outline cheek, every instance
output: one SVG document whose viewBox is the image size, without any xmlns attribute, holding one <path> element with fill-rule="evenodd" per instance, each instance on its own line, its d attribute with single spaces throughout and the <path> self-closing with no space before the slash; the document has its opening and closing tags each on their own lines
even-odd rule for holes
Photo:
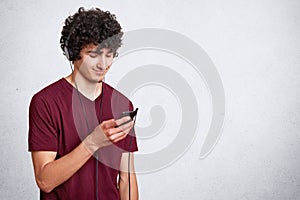
<svg viewBox="0 0 300 200">
<path fill-rule="evenodd" d="M 109 65 L 111 65 L 113 61 L 113 56 L 112 58 L 108 58 L 106 59 L 106 63 Z"/>
<path fill-rule="evenodd" d="M 93 58 L 86 57 L 82 63 L 82 67 L 83 66 L 86 68 L 93 66 L 97 64 L 97 59 L 93 59 Z"/>
</svg>

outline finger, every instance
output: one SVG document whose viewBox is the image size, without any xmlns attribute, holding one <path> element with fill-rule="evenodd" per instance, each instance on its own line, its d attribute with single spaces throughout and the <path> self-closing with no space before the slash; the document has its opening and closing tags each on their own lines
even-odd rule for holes
<svg viewBox="0 0 300 200">
<path fill-rule="evenodd" d="M 117 138 L 113 140 L 113 142 L 117 142 L 126 138 L 128 135 L 134 124 L 133 121 L 131 125 L 132 126 L 130 126 L 121 133 L 126 133 L 122 135 L 120 134 L 118 138 L 117 136 Z"/>
<path fill-rule="evenodd" d="M 131 121 L 132 120 L 129 116 L 125 116 L 125 117 L 119 119 L 115 121 L 118 127 L 119 126 L 120 126 Z"/>
<path fill-rule="evenodd" d="M 117 127 L 111 128 L 105 131 L 106 136 L 108 137 L 118 133 L 123 132 L 128 129 L 130 130 L 133 127 L 134 123 L 135 122 L 131 121 L 121 126 Z"/>
<path fill-rule="evenodd" d="M 126 134 L 122 136 L 115 139 L 113 142 L 114 143 L 118 142 L 126 138 L 128 134 Z"/>
<path fill-rule="evenodd" d="M 120 126 L 114 129 L 118 132 L 123 131 L 124 131 L 128 129 L 131 129 L 133 127 L 134 123 L 135 122 L 131 121 L 127 123 Z"/>
<path fill-rule="evenodd" d="M 105 132 L 107 133 L 105 133 L 107 137 L 111 140 L 115 140 L 115 139 L 124 135 L 127 135 L 132 127 L 133 127 L 134 123 L 133 121 L 131 122 L 130 122 L 120 127 L 116 128 L 109 129 L 109 130 Z"/>
<path fill-rule="evenodd" d="M 116 126 L 117 125 L 115 120 L 114 119 L 110 119 L 110 120 L 103 121 L 101 124 L 102 128 L 104 129 L 108 129 Z"/>
<path fill-rule="evenodd" d="M 125 137 L 121 136 L 122 138 L 119 139 L 124 139 L 129 133 L 133 126 L 133 121 L 131 124 L 126 127 L 126 128 L 122 130 L 122 132 L 124 136 Z"/>
<path fill-rule="evenodd" d="M 109 140 L 113 142 L 114 143 L 115 143 L 125 138 L 127 138 L 125 137 L 129 134 L 125 132 L 120 132 L 118 133 L 113 135 L 109 137 Z"/>
<path fill-rule="evenodd" d="M 128 123 L 121 126 L 120 125 L 120 129 L 122 129 L 122 131 L 128 131 L 128 132 L 132 129 L 134 125 L 134 121 L 132 121 Z"/>
</svg>

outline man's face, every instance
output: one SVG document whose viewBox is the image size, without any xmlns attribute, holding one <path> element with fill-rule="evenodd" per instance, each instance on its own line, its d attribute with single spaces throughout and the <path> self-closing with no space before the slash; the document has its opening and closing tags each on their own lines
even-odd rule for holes
<svg viewBox="0 0 300 200">
<path fill-rule="evenodd" d="M 112 50 L 107 48 L 103 48 L 99 50 L 96 45 L 92 44 L 88 44 L 90 45 L 85 46 L 80 52 L 81 59 L 79 60 L 74 61 L 74 70 L 77 78 L 84 79 L 84 82 L 85 81 L 93 83 L 97 83 L 103 80 L 111 65 L 112 65 L 113 58 L 113 54 Z"/>
</svg>

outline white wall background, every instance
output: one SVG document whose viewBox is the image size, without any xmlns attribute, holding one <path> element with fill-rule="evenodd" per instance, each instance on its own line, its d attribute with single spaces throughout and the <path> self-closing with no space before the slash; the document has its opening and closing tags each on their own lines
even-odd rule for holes
<svg viewBox="0 0 300 200">
<path fill-rule="evenodd" d="M 268 0 L 254 0 L 248 1 L 230 0 L 226 1 L 216 0 L 195 0 L 183 1 L 173 0 L 131 1 L 127 0 L 117 1 L 64 1 L 54 0 L 42 1 L 32 0 L 24 1 L 2 0 L 0 10 L 1 27 L 0 36 L 1 79 L 0 148 L 2 155 L 0 159 L 0 199 L 38 199 L 38 190 L 35 184 L 30 155 L 27 151 L 28 107 L 32 95 L 45 86 L 66 75 L 70 72 L 68 64 L 62 54 L 59 45 L 60 32 L 65 18 L 76 11 L 79 6 L 104 8 L 116 14 L 125 31 L 148 27 L 163 28 L 175 31 L 187 36 L 199 44 L 213 60 L 223 81 L 226 97 L 226 119 L 221 138 L 212 153 L 204 160 L 198 159 L 203 137 L 199 136 L 185 155 L 172 165 L 155 173 L 139 175 L 140 200 L 164 199 L 217 200 L 223 199 L 240 200 L 270 199 L 274 200 L 291 199 L 300 199 L 300 89 L 300 1 Z"/>
</svg>

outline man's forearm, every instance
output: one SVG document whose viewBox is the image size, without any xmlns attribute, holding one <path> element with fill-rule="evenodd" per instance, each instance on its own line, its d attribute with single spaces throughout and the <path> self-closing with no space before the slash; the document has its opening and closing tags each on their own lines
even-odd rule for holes
<svg viewBox="0 0 300 200">
<path fill-rule="evenodd" d="M 130 173 L 130 193 L 131 199 L 129 199 L 129 184 L 128 173 L 122 172 L 125 174 L 121 175 L 120 174 L 119 187 L 120 199 L 123 200 L 138 200 L 139 198 L 138 192 L 138 188 L 137 181 L 135 173 Z"/>
<path fill-rule="evenodd" d="M 63 183 L 67 180 L 83 166 L 87 161 L 98 149 L 111 144 L 125 138 L 133 125 L 133 121 L 125 125 L 115 128 L 116 125 L 121 124 L 128 119 L 125 117 L 116 121 L 112 119 L 103 122 L 95 128 L 95 130 L 84 139 L 74 150 L 60 158 L 55 161 L 56 152 L 44 152 L 42 151 L 32 152 L 32 156 L 34 167 L 36 180 L 39 188 L 45 192 L 51 192 L 54 188 Z"/>
<path fill-rule="evenodd" d="M 53 189 L 67 180 L 82 167 L 91 156 L 92 155 L 86 148 L 82 142 L 81 144 L 68 154 L 64 156 L 59 159 L 52 161 L 46 164 L 39 169 L 36 169 L 36 179 L 37 183 L 41 190 L 45 192 L 51 192 Z M 33 159 L 37 159 L 39 155 L 35 155 L 35 152 L 33 152 Z"/>
</svg>

